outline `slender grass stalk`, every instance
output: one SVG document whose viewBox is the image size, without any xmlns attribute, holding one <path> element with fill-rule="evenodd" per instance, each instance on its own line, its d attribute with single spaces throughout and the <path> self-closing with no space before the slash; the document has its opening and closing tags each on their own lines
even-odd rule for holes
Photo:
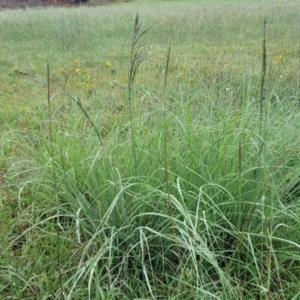
<svg viewBox="0 0 300 300">
<path fill-rule="evenodd" d="M 103 141 L 99 132 L 96 126 L 89 115 L 86 109 L 83 107 L 81 102 L 79 98 L 77 96 L 76 98 L 69 94 L 69 93 L 65 93 L 63 94 L 67 96 L 76 104 L 77 104 L 80 109 L 83 113 L 86 118 L 90 123 L 94 129 L 96 133 L 99 140 L 100 144 L 102 147 L 104 146 Z"/>
<path fill-rule="evenodd" d="M 170 56 L 171 52 L 171 43 L 169 43 L 166 56 L 166 62 L 164 78 L 164 91 L 166 97 L 167 86 L 167 82 L 169 69 Z M 165 110 L 166 102 L 166 98 L 164 96 L 164 112 Z"/>
<path fill-rule="evenodd" d="M 166 108 L 167 102 L 166 104 L 167 94 L 167 84 L 169 69 L 169 65 L 171 53 L 171 44 L 169 43 L 166 55 L 166 62 L 164 76 L 164 85 L 163 106 L 163 118 L 164 140 L 164 154 L 163 156 L 165 168 L 165 176 L 167 191 L 169 210 L 169 214 L 172 220 L 173 230 L 174 239 L 176 240 L 176 236 L 175 225 L 173 215 L 172 202 L 170 192 L 169 174 L 168 161 L 167 140 L 167 131 L 166 112 Z M 179 262 L 180 260 L 180 252 L 178 247 L 177 249 L 177 255 Z"/>
<path fill-rule="evenodd" d="M 239 143 L 238 154 L 238 171 L 239 179 L 241 182 L 242 174 L 242 143 L 240 139 Z"/>
<path fill-rule="evenodd" d="M 48 111 L 49 131 L 49 137 L 51 144 L 51 154 L 53 157 L 53 138 L 52 131 L 51 114 L 51 102 L 50 85 L 50 71 L 49 62 L 47 62 L 47 107 Z"/>
<path fill-rule="evenodd" d="M 239 229 L 241 228 L 242 214 L 242 144 L 241 140 L 239 140 L 238 151 L 238 179 L 239 177 L 238 184 L 238 189 L 239 189 L 238 193 L 239 197 L 238 202 L 238 225 L 237 225 Z M 238 259 L 240 262 L 240 246 L 243 236 L 244 233 L 242 232 L 238 238 Z M 238 266 L 238 277 L 241 278 L 241 272 L 240 263 Z M 242 140 L 242 135 L 241 138 Z"/>
<path fill-rule="evenodd" d="M 258 177 L 258 173 L 260 172 L 261 162 L 261 156 L 263 148 L 264 142 L 262 138 L 263 132 L 263 105 L 265 96 L 264 93 L 266 70 L 266 20 L 264 20 L 263 27 L 262 52 L 262 71 L 260 88 L 259 111 L 259 135 L 258 154 L 258 158 L 257 169 L 255 173 L 255 177 Z M 246 227 L 250 219 L 250 211 L 244 223 L 243 227 L 238 236 L 237 241 L 237 245 L 236 250 L 233 255 L 233 259 L 237 255 L 240 261 L 240 250 Z M 239 187 L 239 195 L 241 196 L 241 178 L 242 174 L 241 170 L 242 162 L 242 151 L 241 142 L 239 142 L 238 157 L 238 165 Z M 240 199 L 238 209 L 239 213 L 238 228 L 240 228 L 241 224 L 241 217 L 240 219 L 242 213 L 241 208 L 241 198 Z M 262 208 L 262 214 L 264 215 L 265 211 L 264 206 L 264 196 L 262 196 L 263 205 Z M 265 234 L 264 220 L 262 218 L 262 230 Z M 238 267 L 238 275 L 240 278 L 240 264 Z M 261 286 L 263 283 L 261 277 L 260 278 Z M 255 209 L 254 205 L 251 209 Z M 261 262 L 262 266 L 265 263 Z M 263 247 L 262 252 L 263 254 Z"/>
<path fill-rule="evenodd" d="M 145 59 L 143 56 L 143 53 L 145 44 L 139 44 L 140 39 L 148 30 L 141 31 L 141 25 L 139 21 L 139 16 L 137 12 L 134 27 L 134 34 L 131 48 L 130 65 L 129 73 L 128 88 L 128 94 L 129 108 L 131 128 L 131 134 L 132 150 L 134 165 L 134 171 L 137 176 L 137 160 L 136 149 L 135 130 L 134 119 L 133 121 L 134 116 L 133 95 L 133 88 L 137 70 L 140 65 Z"/>
<path fill-rule="evenodd" d="M 173 214 L 172 211 L 170 195 L 169 177 L 168 166 L 167 146 L 167 133 L 166 114 L 166 96 L 167 86 L 167 82 L 169 67 L 170 55 L 171 49 L 171 45 L 169 44 L 166 57 L 166 62 L 164 78 L 164 91 L 163 110 L 163 117 L 164 137 L 164 154 L 165 174 L 166 184 L 167 188 L 168 198 L 170 209 L 170 216 L 174 215 Z"/>
<path fill-rule="evenodd" d="M 262 73 L 261 77 L 260 94 L 260 101 L 259 122 L 259 138 L 260 136 L 259 145 L 258 166 L 258 172 L 261 165 L 261 155 L 263 147 L 262 135 L 263 117 L 263 105 L 265 96 L 264 93 L 265 82 L 266 72 L 266 59 L 267 61 L 266 52 L 266 20 L 265 18 L 263 25 L 263 29 L 262 50 Z"/>
<path fill-rule="evenodd" d="M 259 135 L 260 139 L 259 142 L 258 165 L 258 172 L 260 172 L 261 162 L 261 157 L 265 141 L 264 142 L 263 135 L 263 106 L 265 98 L 265 83 L 267 63 L 266 44 L 266 19 L 264 19 L 263 26 L 262 52 L 262 70 L 260 90 L 260 102 L 259 125 Z M 267 213 L 266 208 L 267 210 L 265 195 L 262 195 L 262 221 L 261 219 L 262 225 L 262 232 L 265 236 L 265 245 L 267 248 L 265 262 L 261 261 L 262 265 L 266 264 L 267 278 L 266 285 L 267 285 L 266 289 L 265 296 L 267 300 L 271 300 L 270 288 L 271 284 L 271 265 L 272 261 L 270 252 L 271 242 L 270 233 L 273 229 L 271 227 L 269 231 L 268 225 L 265 217 Z M 264 245 L 262 243 L 262 248 L 261 250 L 263 254 L 264 249 Z M 271 203 L 271 208 L 273 207 L 273 203 Z M 262 255 L 262 260 L 264 259 Z"/>
<path fill-rule="evenodd" d="M 19 232 L 22 232 L 21 221 L 22 208 L 21 199 L 21 194 L 24 186 L 22 186 L 19 191 L 18 196 L 18 212 L 17 225 Z M 21 276 L 20 271 L 20 259 L 18 258 L 16 262 L 16 273 L 17 277 L 19 277 Z M 18 291 L 16 291 L 16 295 L 15 296 L 19 295 L 18 294 Z M 15 289 L 13 290 L 15 291 Z"/>
<path fill-rule="evenodd" d="M 48 115 L 49 129 L 50 149 L 50 153 L 52 161 L 53 179 L 53 184 L 54 190 L 57 206 L 57 226 L 56 230 L 57 236 L 57 261 L 58 273 L 60 289 L 60 299 L 64 299 L 63 286 L 63 281 L 61 267 L 60 241 L 60 227 L 59 214 L 60 216 L 59 210 L 60 204 L 59 200 L 57 187 L 56 170 L 54 159 L 54 151 L 53 138 L 51 110 L 51 102 L 50 81 L 50 69 L 49 62 L 47 62 L 47 101 Z"/>
</svg>

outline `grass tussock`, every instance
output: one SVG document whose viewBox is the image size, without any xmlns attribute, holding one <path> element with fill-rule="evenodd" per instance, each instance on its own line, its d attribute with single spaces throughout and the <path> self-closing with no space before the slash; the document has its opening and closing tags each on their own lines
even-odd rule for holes
<svg viewBox="0 0 300 300">
<path fill-rule="evenodd" d="M 98 7 L 58 8 L 7 11 L 0 11 L 1 51 L 0 96 L 0 216 L 2 223 L 0 234 L 0 296 L 4 299 L 296 299 L 299 295 L 300 226 L 299 167 L 299 46 L 293 42 L 299 38 L 299 5 L 297 1 L 193 2 L 153 2 L 149 5 L 139 2 Z"/>
</svg>

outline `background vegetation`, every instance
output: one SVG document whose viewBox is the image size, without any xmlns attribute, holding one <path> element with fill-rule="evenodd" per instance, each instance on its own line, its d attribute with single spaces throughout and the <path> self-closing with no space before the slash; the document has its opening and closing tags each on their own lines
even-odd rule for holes
<svg viewBox="0 0 300 300">
<path fill-rule="evenodd" d="M 299 240 L 300 236 L 299 197 L 299 54 L 300 2 L 295 0 L 249 1 L 141 1 L 98 7 L 57 8 L 0 11 L 0 133 L 0 245 L 0 294 L 3 299 L 299 299 Z M 262 87 L 263 27 L 264 19 L 266 24 L 267 67 L 265 81 Z M 136 23 L 134 40 L 134 24 L 137 11 L 142 25 Z"/>
</svg>

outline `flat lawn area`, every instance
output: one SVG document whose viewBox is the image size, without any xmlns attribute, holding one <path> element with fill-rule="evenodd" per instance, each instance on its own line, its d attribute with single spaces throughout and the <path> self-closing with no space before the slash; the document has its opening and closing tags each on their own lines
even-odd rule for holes
<svg viewBox="0 0 300 300">
<path fill-rule="evenodd" d="M 201 1 L 139 1 L 101 6 L 81 6 L 73 8 L 22 9 L 0 11 L 0 206 L 0 299 L 8 299 L 250 299 L 298 299 L 300 295 L 300 137 L 300 2 L 295 0 Z"/>
</svg>

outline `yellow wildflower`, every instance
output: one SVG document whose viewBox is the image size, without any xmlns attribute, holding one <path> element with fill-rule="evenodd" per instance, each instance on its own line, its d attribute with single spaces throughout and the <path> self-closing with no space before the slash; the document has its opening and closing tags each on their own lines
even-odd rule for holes
<svg viewBox="0 0 300 300">
<path fill-rule="evenodd" d="M 160 55 L 160 54 L 156 56 L 156 61 L 159 61 L 164 60 L 165 56 L 164 55 Z"/>
<path fill-rule="evenodd" d="M 78 76 L 81 72 L 79 68 L 76 68 L 75 71 L 75 72 Z"/>
<path fill-rule="evenodd" d="M 105 65 L 107 68 L 111 67 L 112 65 L 113 64 L 109 61 L 107 61 Z"/>
<path fill-rule="evenodd" d="M 73 63 L 75 65 L 79 65 L 79 59 L 78 58 L 74 60 Z"/>
</svg>

